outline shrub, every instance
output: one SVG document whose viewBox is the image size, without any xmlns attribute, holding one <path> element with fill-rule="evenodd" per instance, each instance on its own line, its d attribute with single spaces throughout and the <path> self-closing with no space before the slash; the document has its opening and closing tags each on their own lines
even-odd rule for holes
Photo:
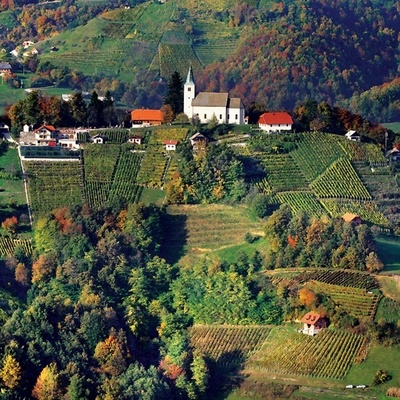
<svg viewBox="0 0 400 400">
<path fill-rule="evenodd" d="M 378 385 L 384 383 L 388 381 L 392 378 L 388 373 L 386 370 L 378 370 L 375 374 L 373 381 L 374 385 Z"/>
</svg>

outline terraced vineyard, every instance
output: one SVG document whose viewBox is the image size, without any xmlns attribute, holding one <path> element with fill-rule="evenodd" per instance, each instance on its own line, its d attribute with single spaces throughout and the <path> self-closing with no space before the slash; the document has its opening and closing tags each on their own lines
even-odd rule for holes
<svg viewBox="0 0 400 400">
<path fill-rule="evenodd" d="M 50 210 L 66 205 L 82 204 L 82 194 L 80 176 L 80 163 L 78 161 L 24 161 L 23 163 L 28 179 L 29 199 L 34 217 L 41 213 L 46 213 Z"/>
<path fill-rule="evenodd" d="M 322 331 L 313 337 L 298 332 L 290 331 L 281 327 L 275 327 L 271 332 L 262 348 L 251 357 L 246 364 L 246 369 L 263 371 L 269 374 L 296 375 L 325 378 L 343 379 L 346 375 L 357 354 L 365 340 L 363 336 L 352 334 L 346 331 L 337 331 L 326 329 Z"/>
<path fill-rule="evenodd" d="M 317 271 L 301 273 L 291 279 L 301 284 L 311 281 L 316 281 L 332 285 L 362 289 L 369 291 L 373 289 L 378 288 L 378 284 L 375 278 L 370 274 L 353 271 L 339 270 L 315 270 Z"/>
<path fill-rule="evenodd" d="M 317 197 L 324 198 L 343 198 L 359 200 L 372 200 L 371 196 L 354 169 L 348 158 L 340 158 L 329 167 L 323 174 L 313 181 L 310 185 Z"/>
<path fill-rule="evenodd" d="M 177 140 L 183 142 L 188 134 L 188 128 L 159 128 L 151 131 L 149 138 L 149 145 L 162 145 L 164 140 Z"/>
<path fill-rule="evenodd" d="M 316 293 L 322 293 L 330 297 L 334 303 L 356 318 L 365 317 L 373 318 L 375 314 L 376 308 L 380 297 L 376 294 L 368 292 L 364 289 L 334 285 L 314 281 L 312 282 L 308 282 L 305 286 Z"/>
<path fill-rule="evenodd" d="M 237 366 L 243 363 L 250 355 L 259 350 L 271 331 L 271 327 L 267 326 L 259 326 L 249 325 L 245 326 L 231 325 L 195 325 L 190 330 L 190 341 L 192 346 L 196 349 L 200 350 L 202 354 L 216 362 L 219 367 L 228 368 L 232 366 Z"/>
<path fill-rule="evenodd" d="M 379 147 L 373 144 L 369 143 L 362 143 L 349 140 L 343 137 L 338 138 L 340 145 L 349 157 L 351 161 L 366 161 L 376 163 L 386 162 L 386 160 L 383 153 Z"/>
<path fill-rule="evenodd" d="M 323 208 L 321 204 L 312 192 L 302 192 L 282 192 L 277 194 L 276 196 L 280 203 L 289 205 L 293 213 L 296 213 L 300 211 L 305 211 L 316 217 L 320 217 L 326 213 L 325 209 Z"/>
<path fill-rule="evenodd" d="M 248 232 L 255 234 L 262 234 L 262 223 L 253 221 L 249 216 L 247 208 L 243 206 L 207 205 L 183 205 L 181 206 L 169 206 L 167 210 L 170 222 L 168 226 L 174 227 L 174 231 L 166 235 L 167 239 L 165 245 L 172 248 L 186 245 L 189 250 L 210 249 L 216 249 L 226 246 L 243 243 L 245 234 Z"/>
<path fill-rule="evenodd" d="M 342 148 L 338 143 L 335 135 L 326 134 L 315 132 L 307 132 L 299 135 L 300 139 L 297 143 L 298 148 L 290 153 L 294 160 L 301 169 L 302 173 L 308 181 L 312 181 L 319 177 L 332 163 L 345 154 Z"/>
<path fill-rule="evenodd" d="M 141 165 L 137 178 L 137 183 L 150 187 L 154 188 L 158 188 L 162 187 L 162 178 L 164 174 L 165 170 L 167 166 L 168 158 L 164 154 L 163 148 L 161 146 L 149 145 L 147 149 L 143 159 Z"/>
<path fill-rule="evenodd" d="M 104 144 L 105 145 L 87 144 L 83 152 L 84 167 L 85 173 L 85 180 L 91 182 L 110 182 L 112 178 L 118 159 L 120 151 L 120 146 Z"/>
<path fill-rule="evenodd" d="M 262 165 L 267 174 L 267 178 L 268 182 L 274 191 L 290 191 L 298 189 L 307 189 L 308 184 L 298 165 L 294 161 L 290 154 L 279 154 L 277 155 L 263 155 L 259 156 Z"/>
</svg>

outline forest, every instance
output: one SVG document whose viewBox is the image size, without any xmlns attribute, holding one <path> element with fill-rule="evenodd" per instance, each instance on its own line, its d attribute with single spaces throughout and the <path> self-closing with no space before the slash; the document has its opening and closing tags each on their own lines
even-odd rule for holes
<svg viewBox="0 0 400 400">
<path fill-rule="evenodd" d="M 398 120 L 399 112 L 396 84 L 398 59 L 398 4 L 393 1 L 372 1 L 340 0 L 328 3 L 320 0 L 273 3 L 258 1 L 228 2 L 225 8 L 218 4 L 214 12 L 199 9 L 190 4 L 180 3 L 173 10 L 168 3 L 161 5 L 133 1 L 123 3 L 128 9 L 121 9 L 122 3 L 115 4 L 66 2 L 60 5 L 20 4 L 0 14 L 5 23 L 0 35 L 0 44 L 8 52 L 25 40 L 38 41 L 39 54 L 17 59 L 4 55 L 12 64 L 17 75 L 25 70 L 33 72 L 32 85 L 43 86 L 51 85 L 78 90 L 96 89 L 100 96 L 109 90 L 114 98 L 137 107 L 160 108 L 171 73 L 177 68 L 182 75 L 195 60 L 197 83 L 200 90 L 213 91 L 227 91 L 242 98 L 248 108 L 254 104 L 263 109 L 293 109 L 301 100 L 310 99 L 345 108 L 375 122 L 392 122 Z M 144 19 L 159 20 L 166 32 L 158 49 L 155 43 L 155 34 Z M 84 36 L 75 29 L 90 22 L 90 36 Z M 97 69 L 83 62 L 88 51 L 92 52 Z M 49 53 L 45 43 L 54 44 L 58 52 L 57 57 Z M 220 43 L 217 35 L 213 39 L 212 20 L 221 32 Z M 11 86 L 19 87 L 19 80 L 14 78 L 9 80 Z M 135 51 L 141 56 L 134 60 L 129 56 Z M 115 30 L 115 26 L 124 26 L 123 31 Z M 80 46 L 76 45 L 76 37 L 80 37 Z"/>
</svg>

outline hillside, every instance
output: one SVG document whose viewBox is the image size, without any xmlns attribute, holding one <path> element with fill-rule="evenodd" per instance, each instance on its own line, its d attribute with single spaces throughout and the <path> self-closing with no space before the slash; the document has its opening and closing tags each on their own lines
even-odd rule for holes
<svg viewBox="0 0 400 400">
<path fill-rule="evenodd" d="M 316 0 L 304 2 L 296 0 L 277 4 L 265 0 L 241 2 L 232 1 L 202 2 L 177 0 L 163 2 L 145 2 L 100 13 L 100 6 L 88 14 L 90 19 L 82 19 L 77 8 L 73 25 L 57 26 L 57 35 L 52 32 L 54 24 L 54 5 L 47 12 L 53 17 L 41 22 L 46 27 L 35 46 L 39 51 L 39 69 L 31 66 L 35 72 L 48 78 L 42 66 L 53 69 L 58 66 L 60 71 L 52 74 L 56 79 L 56 84 L 69 85 L 76 89 L 88 89 L 103 79 L 98 89 L 120 82 L 125 86 L 115 91 L 114 96 L 135 102 L 136 106 L 160 107 L 165 88 L 161 80 L 168 80 L 175 69 L 184 77 L 189 65 L 193 65 L 200 90 L 230 91 L 243 98 L 247 106 L 254 102 L 271 109 L 292 109 L 299 101 L 310 98 L 335 104 L 342 104 L 353 96 L 393 79 L 397 72 L 399 23 L 394 1 L 378 1 L 362 4 L 352 0 L 338 0 L 333 3 Z M 85 75 L 75 79 L 61 80 L 57 75 L 67 73 L 63 66 Z M 8 26 L 13 27 L 13 19 L 4 10 L 0 16 Z M 378 108 L 387 110 L 384 100 Z M 363 109 L 364 116 L 372 116 L 367 109 Z M 386 114 L 388 119 L 395 118 L 395 114 Z M 63 9 L 61 16 L 72 11 Z M 18 21 L 14 10 L 14 25 Z M 53 46 L 58 51 L 49 51 Z M 374 110 L 375 117 L 379 111 Z"/>
</svg>

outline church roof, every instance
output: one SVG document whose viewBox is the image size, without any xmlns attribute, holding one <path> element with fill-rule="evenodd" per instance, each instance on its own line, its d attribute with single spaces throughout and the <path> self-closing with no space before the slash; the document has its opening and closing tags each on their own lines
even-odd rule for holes
<svg viewBox="0 0 400 400">
<path fill-rule="evenodd" d="M 195 84 L 194 80 L 192 67 L 190 66 L 188 73 L 187 78 L 185 83 L 188 84 Z"/>
<path fill-rule="evenodd" d="M 228 103 L 228 93 L 201 92 L 196 96 L 196 98 L 192 100 L 192 106 L 197 106 L 218 107 L 227 107 Z"/>
<path fill-rule="evenodd" d="M 240 98 L 229 98 L 229 101 L 228 108 L 235 108 L 239 109 L 240 108 L 244 108 L 243 104 Z"/>
</svg>

